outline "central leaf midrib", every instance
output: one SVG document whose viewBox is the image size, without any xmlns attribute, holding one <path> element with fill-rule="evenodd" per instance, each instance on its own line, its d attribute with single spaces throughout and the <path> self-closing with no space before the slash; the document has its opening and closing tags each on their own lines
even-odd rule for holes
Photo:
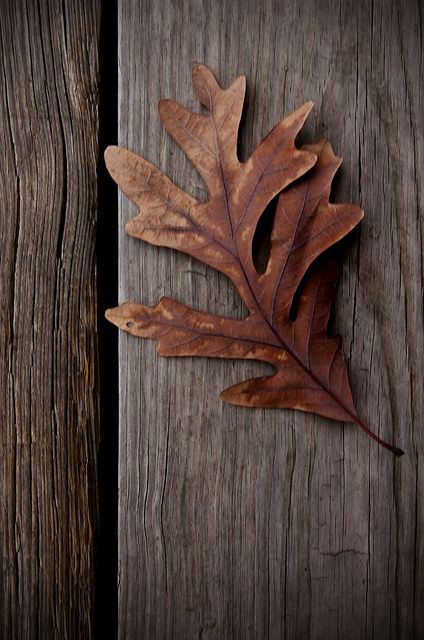
<svg viewBox="0 0 424 640">
<path fill-rule="evenodd" d="M 357 418 L 333 392 L 326 384 L 322 382 L 302 360 L 294 350 L 288 346 L 279 334 L 275 329 L 272 323 L 269 322 L 251 285 L 245 269 L 239 255 L 237 246 L 234 241 L 232 220 L 229 205 L 228 192 L 226 182 L 223 174 L 216 136 L 216 142 L 218 162 L 220 170 L 220 176 L 225 197 L 225 204 L 230 225 L 232 240 L 236 258 L 239 264 L 243 277 L 258 310 L 264 322 L 280 344 L 282 349 L 290 354 L 304 371 L 308 374 L 313 381 L 320 385 L 327 394 L 351 417 L 353 421 L 357 422 Z M 211 119 L 216 135 L 216 128 L 212 112 Z M 300 214 L 298 224 L 302 216 Z"/>
</svg>

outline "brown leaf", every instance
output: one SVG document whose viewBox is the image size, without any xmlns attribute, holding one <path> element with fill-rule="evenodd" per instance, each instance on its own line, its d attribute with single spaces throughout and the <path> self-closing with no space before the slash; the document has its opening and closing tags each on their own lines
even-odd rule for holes
<svg viewBox="0 0 424 640">
<path fill-rule="evenodd" d="M 398 454 L 403 453 L 374 435 L 358 417 L 352 398 L 340 336 L 328 337 L 327 328 L 337 271 L 333 260 L 323 266 L 311 266 L 317 257 L 352 230 L 362 218 L 364 212 L 355 205 L 329 203 L 331 181 L 341 162 L 334 154 L 329 143 L 324 141 L 296 149 L 295 139 L 312 107 L 310 101 L 277 124 L 256 148 L 245 164 L 237 159 L 237 138 L 245 91 L 245 79 L 241 76 L 223 91 L 207 67 L 199 65 L 193 69 L 193 83 L 201 103 L 210 111 L 207 116 L 191 112 L 172 100 L 161 100 L 159 107 L 161 118 L 168 131 L 183 149 L 201 175 L 209 191 L 209 201 L 199 202 L 180 189 L 159 170 L 138 155 L 118 147 L 109 147 L 104 154 L 108 170 L 126 195 L 139 206 L 140 214 L 125 226 L 129 234 L 153 244 L 170 247 L 189 254 L 227 275 L 237 288 L 250 313 L 243 321 L 222 317 L 195 310 L 165 297 L 155 307 L 126 303 L 107 311 L 106 317 L 119 327 L 137 336 L 156 339 L 160 356 L 198 356 L 262 360 L 274 365 L 276 374 L 239 383 L 222 392 L 221 396 L 225 401 L 243 406 L 292 408 L 315 413 L 338 420 L 354 422 L 379 443 Z M 268 203 L 279 194 L 271 238 L 270 258 L 264 274 L 256 272 L 252 256 L 252 242 L 258 222 Z M 295 320 L 290 317 L 294 295 L 302 286 Z"/>
</svg>

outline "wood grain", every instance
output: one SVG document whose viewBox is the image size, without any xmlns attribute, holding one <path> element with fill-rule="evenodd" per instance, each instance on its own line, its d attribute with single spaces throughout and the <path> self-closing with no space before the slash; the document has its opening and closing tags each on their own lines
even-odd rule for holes
<svg viewBox="0 0 424 640">
<path fill-rule="evenodd" d="M 0 122 L 3 160 L 0 167 L 1 251 L 0 421 L 2 451 L 0 460 L 1 532 L 2 561 L 0 607 L 0 637 L 5 638 L 88 638 L 93 636 L 94 553 L 93 540 L 97 518 L 96 455 L 98 435 L 97 365 L 95 264 L 94 257 L 96 211 L 97 117 L 97 45 L 100 11 L 100 2 L 2 1 L 0 26 L 1 46 Z"/>
<path fill-rule="evenodd" d="M 187 159 L 161 126 L 156 106 L 160 98 L 173 98 L 198 111 L 191 85 L 191 66 L 205 62 L 225 87 L 239 74 L 247 75 L 247 100 L 239 155 L 243 160 L 274 123 L 308 99 L 316 104 L 301 140 L 308 143 L 325 136 L 344 161 L 333 200 L 358 203 L 366 212 L 359 232 L 342 248 L 343 268 L 333 324 L 344 338 L 356 406 L 375 433 L 405 449 L 405 457 L 396 460 L 356 428 L 289 411 L 246 409 L 222 404 L 217 392 L 234 382 L 269 371 L 265 364 L 194 359 L 157 359 L 154 344 L 125 334 L 120 336 L 119 621 L 121 638 L 262 638 L 418 638 L 424 634 L 423 513 L 422 449 L 424 402 L 422 386 L 423 354 L 422 218 L 423 198 L 423 83 L 422 16 L 418 1 L 338 3 L 334 0 L 255 3 L 251 0 L 137 2 L 121 0 L 119 7 L 119 143 L 149 159 L 197 199 L 205 198 L 204 186 Z M 124 225 L 137 211 L 121 194 L 119 215 L 120 299 L 154 305 L 163 294 L 205 311 L 241 318 L 245 314 L 240 299 L 226 278 L 185 255 L 147 245 L 123 234 Z"/>
</svg>

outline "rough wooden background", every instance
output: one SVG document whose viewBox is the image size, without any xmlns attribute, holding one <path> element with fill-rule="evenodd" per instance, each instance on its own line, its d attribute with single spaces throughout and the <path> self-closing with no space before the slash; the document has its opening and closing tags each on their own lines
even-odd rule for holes
<svg viewBox="0 0 424 640">
<path fill-rule="evenodd" d="M 344 246 L 343 272 L 338 292 L 334 324 L 343 336 L 356 404 L 361 415 L 374 430 L 406 451 L 400 460 L 378 447 L 357 428 L 290 411 L 243 409 L 221 404 L 218 391 L 267 368 L 256 363 L 157 358 L 154 345 L 123 334 L 120 338 L 119 638 L 176 639 L 342 638 L 424 638 L 423 507 L 423 291 L 422 282 L 423 136 L 423 85 L 422 12 L 419 1 L 339 2 L 333 0 L 246 1 L 119 1 L 119 142 L 165 170 L 178 184 L 200 199 L 206 195 L 199 177 L 160 124 L 156 106 L 160 97 L 173 97 L 193 109 L 199 108 L 191 87 L 191 66 L 199 61 L 210 66 L 224 86 L 241 73 L 247 76 L 248 96 L 240 147 L 242 160 L 279 118 L 310 98 L 317 104 L 303 133 L 303 142 L 327 137 L 344 160 L 334 199 L 359 203 L 367 213 L 360 229 Z M 228 280 L 186 256 L 126 238 L 122 227 L 136 209 L 121 195 L 119 223 L 120 299 L 155 304 L 164 293 L 205 310 L 242 317 L 241 302 Z"/>
<path fill-rule="evenodd" d="M 276 121 L 309 98 L 317 103 L 301 138 L 307 143 L 326 135 L 344 160 L 333 199 L 360 203 L 367 213 L 360 229 L 343 246 L 343 269 L 333 323 L 343 336 L 355 399 L 362 417 L 376 431 L 405 450 L 405 457 L 396 460 L 356 428 L 289 411 L 248 410 L 221 404 L 219 390 L 268 368 L 263 364 L 192 359 L 157 359 L 154 344 L 120 336 L 119 633 L 120 639 L 311 639 L 424 638 L 423 445 L 423 281 L 422 254 L 424 135 L 422 9 L 419 0 L 330 1 L 176 0 L 119 0 L 119 141 L 161 167 L 181 186 L 199 198 L 206 197 L 202 181 L 161 126 L 156 106 L 160 97 L 175 98 L 191 108 L 200 109 L 191 87 L 191 67 L 197 62 L 208 63 L 224 86 L 241 73 L 247 76 L 248 92 L 239 148 L 242 160 Z M 99 142 L 99 31 L 107 0 L 3 0 L 0 4 L 0 137 L 4 157 L 0 166 L 0 431 L 0 539 L 1 545 L 0 638 L 89 638 L 95 636 L 95 591 L 106 570 L 95 571 L 99 525 L 97 315 L 95 286 L 107 287 L 105 262 L 98 263 L 100 285 L 96 285 L 94 248 L 98 205 L 96 168 Z M 121 196 L 119 208 L 120 298 L 154 304 L 164 293 L 202 309 L 242 318 L 241 300 L 225 278 L 184 255 L 149 246 L 125 236 L 122 226 L 135 209 Z M 116 98 L 110 85 L 104 108 Z M 109 414 L 103 416 L 103 425 L 113 430 Z M 117 219 L 110 199 L 110 226 Z M 112 625 L 101 637 L 114 636 Z"/>
<path fill-rule="evenodd" d="M 96 473 L 98 418 L 95 263 L 94 254 L 97 204 L 96 171 L 98 147 L 98 43 L 100 2 L 32 0 L 2 0 L 0 10 L 0 138 L 2 149 L 0 168 L 0 317 L 0 419 L 1 441 L 0 470 L 0 532 L 1 538 L 0 637 L 5 640 L 38 638 L 83 639 L 93 636 L 94 568 L 94 537 L 98 508 Z"/>
</svg>

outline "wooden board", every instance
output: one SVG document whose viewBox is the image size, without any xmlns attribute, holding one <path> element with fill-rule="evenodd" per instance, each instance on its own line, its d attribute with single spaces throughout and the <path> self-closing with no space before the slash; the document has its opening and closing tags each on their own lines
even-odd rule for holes
<svg viewBox="0 0 424 640">
<path fill-rule="evenodd" d="M 361 416 L 381 436 L 406 450 L 401 460 L 379 448 L 357 428 L 290 411 L 244 409 L 225 405 L 219 399 L 219 390 L 267 369 L 261 364 L 191 359 L 157 359 L 154 343 L 120 335 L 119 557 L 119 638 L 227 638 L 344 638 L 408 638 L 424 636 L 423 511 L 423 302 L 422 269 L 423 146 L 422 17 L 418 2 L 339 3 L 334 0 L 273 2 L 248 0 L 143 2 L 119 0 L 119 142 L 163 169 L 177 184 L 201 199 L 206 192 L 194 169 L 161 126 L 156 106 L 160 97 L 175 98 L 194 110 L 200 109 L 191 89 L 191 67 L 200 61 L 210 66 L 224 86 L 241 73 L 247 75 L 247 100 L 239 153 L 244 160 L 256 143 L 283 116 L 310 98 L 316 105 L 301 140 L 307 143 L 326 136 L 344 160 L 333 199 L 360 203 L 366 216 L 359 231 L 343 247 L 343 270 L 337 296 L 334 326 L 343 336 L 355 400 Z M 184 255 L 147 245 L 125 236 L 123 226 L 136 210 L 121 194 L 119 207 L 120 299 L 155 304 L 163 294 L 205 310 L 242 318 L 243 310 L 237 294 L 225 278 Z"/>
<path fill-rule="evenodd" d="M 1 240 L 0 311 L 1 315 L 0 418 L 1 439 L 0 474 L 0 523 L 2 556 L 0 607 L 0 637 L 5 638 L 92 638 L 94 591 L 94 538 L 97 516 L 96 464 L 98 440 L 98 414 L 95 263 L 96 188 L 98 79 L 97 49 L 101 3 L 76 1 L 64 2 L 21 0 L 2 2 L 0 25 L 1 49 L 0 96 L 2 160 L 0 168 L 0 218 Z"/>
</svg>

